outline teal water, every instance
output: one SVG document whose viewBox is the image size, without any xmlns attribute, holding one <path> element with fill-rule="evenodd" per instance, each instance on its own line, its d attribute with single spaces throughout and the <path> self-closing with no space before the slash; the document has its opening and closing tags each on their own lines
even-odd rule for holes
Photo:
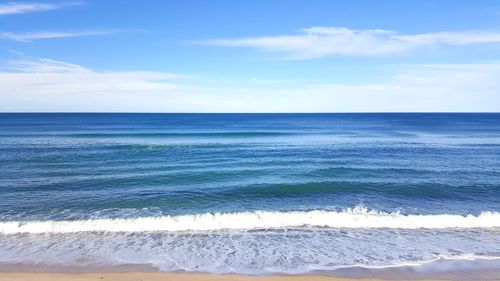
<svg viewBox="0 0 500 281">
<path fill-rule="evenodd" d="M 444 260 L 500 259 L 500 114 L 0 114 L 0 263 L 39 263 L 53 265 L 90 265 L 148 264 L 165 271 L 198 271 L 222 273 L 299 273 L 360 267 L 390 267 Z M 492 265 L 500 270 L 500 262 Z"/>
</svg>

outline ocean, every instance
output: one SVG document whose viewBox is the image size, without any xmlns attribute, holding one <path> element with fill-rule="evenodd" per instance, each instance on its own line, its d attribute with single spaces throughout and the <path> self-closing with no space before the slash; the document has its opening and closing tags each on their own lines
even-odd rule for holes
<svg viewBox="0 0 500 281">
<path fill-rule="evenodd" d="M 391 114 L 93 114 L 89 113 L 19 114 L 2 113 L 0 117 L 0 264 L 18 264 L 57 267 L 113 267 L 125 265 L 144 265 L 160 271 L 259 274 L 292 274 L 319 273 L 359 276 L 392 270 L 391 276 L 410 271 L 417 276 L 448 276 L 460 268 L 459 279 L 476 270 L 500 275 L 500 114 L 395 113 Z"/>
</svg>

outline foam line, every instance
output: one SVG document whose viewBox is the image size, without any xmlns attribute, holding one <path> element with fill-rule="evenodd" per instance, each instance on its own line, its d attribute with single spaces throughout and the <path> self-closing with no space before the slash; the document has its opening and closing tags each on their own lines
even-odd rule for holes
<svg viewBox="0 0 500 281">
<path fill-rule="evenodd" d="M 73 221 L 14 221 L 0 222 L 0 234 L 30 233 L 65 233 L 88 232 L 138 232 L 161 231 L 208 231 L 228 229 L 239 229 L 246 230 L 253 229 L 282 228 L 307 226 L 337 228 L 388 228 L 411 229 L 425 228 L 434 229 L 457 228 L 500 228 L 500 212 L 483 212 L 478 216 L 470 215 L 465 216 L 448 214 L 426 215 L 403 215 L 398 212 L 388 213 L 375 211 L 359 207 L 338 212 L 318 210 L 310 211 L 266 211 L 223 213 L 210 213 L 190 215 L 149 217 L 130 218 L 77 220 Z"/>
</svg>

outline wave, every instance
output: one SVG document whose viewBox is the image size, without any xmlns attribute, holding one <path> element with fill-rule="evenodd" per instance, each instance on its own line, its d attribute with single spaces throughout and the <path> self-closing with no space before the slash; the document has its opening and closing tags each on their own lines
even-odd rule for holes
<svg viewBox="0 0 500 281">
<path fill-rule="evenodd" d="M 187 137 L 195 137 L 199 138 L 206 137 L 208 138 L 213 137 L 238 137 L 283 136 L 307 134 L 303 132 L 266 131 L 238 131 L 216 132 L 141 132 L 143 131 L 135 133 L 125 132 L 116 132 L 112 133 L 106 132 L 71 133 L 61 132 L 47 133 L 43 132 L 27 133 L 1 133 L 0 136 L 9 137 L 24 137 L 28 136 L 47 137 L 64 137 L 87 138 L 102 138 L 125 137 L 173 137 L 171 138 L 180 137 L 178 138 Z"/>
<path fill-rule="evenodd" d="M 343 266 L 331 269 L 329 268 L 321 268 L 314 270 L 304 273 L 327 272 L 331 272 L 334 276 L 346 278 L 365 279 L 363 278 L 392 279 L 422 279 L 457 280 L 493 280 L 500 276 L 500 257 L 480 256 L 472 254 L 462 254 L 456 256 L 440 255 L 428 260 L 399 262 L 395 264 L 382 265 L 378 266 L 364 265 Z"/>
<path fill-rule="evenodd" d="M 459 228 L 500 228 L 500 213 L 494 212 L 483 212 L 477 216 L 471 215 L 464 216 L 448 214 L 426 215 L 404 215 L 398 212 L 388 213 L 372 210 L 362 207 L 357 207 L 338 212 L 318 210 L 308 211 L 265 211 L 222 213 L 210 213 L 190 215 L 108 219 L 104 218 L 83 220 L 65 221 L 14 221 L 0 222 L 0 234 L 32 233 L 64 233 L 87 232 L 139 232 L 162 231 L 170 232 L 185 231 L 209 231 L 237 229 L 242 230 L 300 227 L 354 228 L 380 228 L 413 229 L 425 228 L 432 229 Z"/>
</svg>

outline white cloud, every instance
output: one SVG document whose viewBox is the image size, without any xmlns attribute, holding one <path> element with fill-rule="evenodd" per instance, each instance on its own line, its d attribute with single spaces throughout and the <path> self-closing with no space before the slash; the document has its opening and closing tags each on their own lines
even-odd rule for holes
<svg viewBox="0 0 500 281">
<path fill-rule="evenodd" d="M 219 93 L 223 98 L 225 102 L 232 102 L 232 108 L 224 108 L 222 112 L 496 112 L 500 111 L 500 64 L 494 64 L 436 65 L 411 65 L 399 70 L 387 80 L 369 84 L 311 84 L 298 87 L 262 88 L 258 89 L 242 87 L 226 90 L 225 94 Z"/>
<path fill-rule="evenodd" d="M 386 81 L 372 84 L 356 85 L 341 85 L 337 84 L 313 85 L 307 88 L 308 98 L 312 103 L 308 104 L 319 111 L 351 111 L 404 112 L 500 112 L 500 64 L 496 63 L 489 64 L 454 64 L 432 65 L 412 65 L 404 67 Z"/>
<path fill-rule="evenodd" d="M 27 58 L 25 59 L 8 62 L 4 67 L 8 70 L 0 73 L 0 82 L 3 94 L 24 93 L 31 95 L 38 95 L 60 93 L 68 94 L 75 93 L 94 93 L 119 92 L 156 91 L 168 91 L 176 88 L 176 85 L 166 81 L 179 78 L 182 76 L 163 72 L 141 71 L 100 72 L 89 69 L 79 65 L 53 60 L 42 58 Z"/>
<path fill-rule="evenodd" d="M 419 65 L 408 65 L 395 70 L 394 74 L 386 79 L 376 83 L 366 84 L 315 84 L 311 82 L 300 84 L 290 84 L 286 81 L 280 81 L 280 86 L 261 84 L 257 88 L 252 78 L 249 82 L 236 85 L 220 79 L 211 88 L 196 86 L 204 83 L 203 77 L 183 76 L 163 72 L 141 71 L 120 71 L 106 72 L 93 70 L 80 65 L 41 58 L 25 58 L 4 64 L 0 73 L 0 111 L 40 111 L 139 112 L 402 112 L 421 112 L 500 111 L 500 63 L 469 64 Z"/>
<path fill-rule="evenodd" d="M 479 31 L 445 32 L 415 34 L 409 35 L 390 30 L 372 29 L 357 30 L 339 27 L 311 27 L 298 30 L 300 34 L 257 37 L 226 39 L 207 40 L 199 43 L 205 44 L 230 47 L 249 47 L 264 51 L 279 53 L 285 55 L 287 59 L 306 59 L 322 57 L 330 55 L 373 56 L 403 53 L 420 47 L 439 44 L 454 45 L 480 44 L 487 43 L 500 43 L 500 31 Z"/>
<path fill-rule="evenodd" d="M 96 31 L 91 31 L 69 32 L 51 32 L 47 31 L 39 32 L 14 33 L 10 32 L 0 32 L 0 39 L 4 39 L 17 41 L 26 42 L 34 40 L 47 39 L 63 38 L 72 37 L 91 36 L 100 35 L 106 35 L 115 33 L 120 31 L 104 30 L 98 30 Z"/>
<path fill-rule="evenodd" d="M 45 3 L 31 2 L 27 3 L 15 2 L 8 2 L 0 4 L 0 15 L 18 14 L 31 12 L 42 11 L 53 10 L 62 8 L 66 6 L 70 5 L 81 4 L 76 2 L 70 3 L 61 3 L 57 4 L 51 3 Z"/>
<path fill-rule="evenodd" d="M 0 77 L 0 111 L 155 111 L 172 110 L 172 107 L 186 106 L 186 100 L 176 101 L 171 95 L 191 90 L 190 87 L 181 85 L 175 82 L 191 78 L 187 76 L 165 72 L 145 71 L 115 71 L 107 72 L 93 70 L 80 65 L 43 58 L 26 57 L 22 59 L 8 62 L 1 66 Z"/>
<path fill-rule="evenodd" d="M 500 42 L 500 32 L 482 31 L 466 31 L 462 32 L 446 32 L 428 33 L 412 35 L 398 35 L 394 37 L 397 39 L 414 44 L 418 45 L 431 44 L 438 44 L 461 45 L 475 44 L 492 43 L 496 43 Z"/>
</svg>

